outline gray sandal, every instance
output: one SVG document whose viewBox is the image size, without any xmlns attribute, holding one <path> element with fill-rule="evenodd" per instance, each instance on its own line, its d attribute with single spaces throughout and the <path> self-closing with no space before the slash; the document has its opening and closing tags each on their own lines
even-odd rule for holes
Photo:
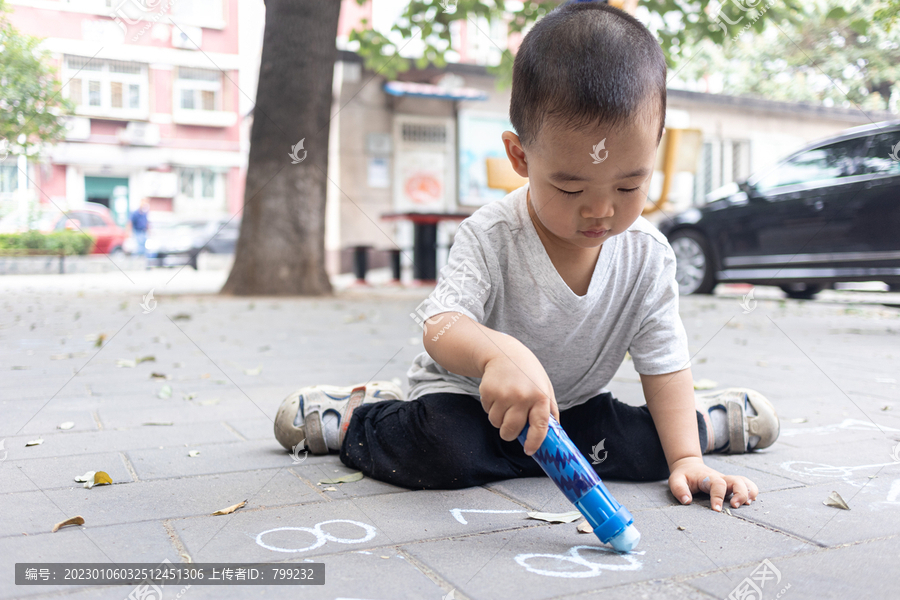
<svg viewBox="0 0 900 600">
<path fill-rule="evenodd" d="M 340 422 L 339 429 L 341 445 L 342 444 L 354 410 L 362 404 L 388 400 L 403 400 L 402 390 L 393 382 L 375 381 L 361 385 L 342 387 L 325 385 L 307 386 L 293 393 L 282 402 L 274 422 L 275 437 L 287 450 L 292 451 L 299 445 L 299 450 L 308 449 L 311 454 L 328 454 L 329 450 L 325 440 L 322 418 L 326 412 L 332 412 L 339 416 Z"/>
<path fill-rule="evenodd" d="M 721 391 L 696 396 L 697 410 L 705 411 L 715 407 L 725 408 L 729 437 L 729 443 L 721 452 L 732 454 L 744 453 L 769 447 L 777 440 L 780 432 L 780 422 L 773 405 L 761 393 L 745 388 L 729 388 Z M 756 411 L 756 415 L 748 415 L 744 407 L 748 404 Z M 749 439 L 753 436 L 759 436 L 759 441 L 751 447 Z"/>
</svg>

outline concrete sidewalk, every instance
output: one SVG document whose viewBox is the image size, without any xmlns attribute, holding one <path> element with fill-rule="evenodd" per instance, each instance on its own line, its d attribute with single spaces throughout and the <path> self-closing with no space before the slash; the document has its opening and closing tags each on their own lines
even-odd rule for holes
<svg viewBox="0 0 900 600">
<path fill-rule="evenodd" d="M 782 436 L 772 448 L 748 455 L 706 457 L 709 464 L 723 472 L 749 476 L 761 489 L 758 501 L 726 514 L 714 513 L 702 493 L 690 507 L 677 504 L 664 481 L 641 484 L 607 481 L 608 488 L 633 514 L 643 537 L 638 552 L 619 556 L 570 524 L 551 524 L 526 518 L 526 511 L 564 512 L 574 509 L 547 478 L 512 480 L 460 491 L 410 491 L 370 479 L 328 486 L 318 481 L 350 472 L 335 455 L 295 459 L 274 441 L 271 421 L 283 397 L 304 384 L 404 378 L 411 360 L 422 348 L 419 329 L 409 316 L 428 290 L 350 291 L 329 299 L 246 299 L 171 295 L 164 289 L 141 308 L 144 281 L 99 293 L 71 288 L 42 293 L 37 281 L 24 287 L 6 284 L 0 311 L 0 397 L 2 404 L 0 483 L 0 598 L 127 598 L 134 588 L 123 586 L 15 586 L 15 562 L 325 562 L 326 586 L 190 586 L 181 598 L 463 599 L 674 598 L 740 598 L 749 585 L 762 585 L 762 598 L 896 598 L 900 540 L 900 310 L 884 306 L 759 299 L 746 314 L 738 297 L 683 297 L 682 312 L 694 357 L 693 378 L 758 389 L 774 402 L 782 419 Z M 626 361 L 609 388 L 624 402 L 643 404 L 638 376 Z M 110 474 L 114 484 L 86 489 L 73 478 L 99 469 Z M 836 490 L 852 508 L 848 512 L 822 504 Z M 54 523 L 81 514 L 86 524 L 49 532 Z M 247 506 L 226 517 L 209 514 L 245 500 Z M 169 587 L 164 598 L 174 598 L 182 590 Z M 71 430 L 56 429 L 63 422 L 75 422 Z"/>
</svg>

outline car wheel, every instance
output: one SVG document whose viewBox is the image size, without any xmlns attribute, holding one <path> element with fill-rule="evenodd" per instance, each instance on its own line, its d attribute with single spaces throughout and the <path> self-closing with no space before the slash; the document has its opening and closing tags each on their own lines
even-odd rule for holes
<svg viewBox="0 0 900 600">
<path fill-rule="evenodd" d="M 690 230 L 675 231 L 670 238 L 670 243 L 676 258 L 676 279 L 680 294 L 687 295 L 696 293 L 707 294 L 711 293 L 716 284 L 713 273 L 713 266 L 711 253 L 706 239 L 698 232 Z"/>
<path fill-rule="evenodd" d="M 794 284 L 780 286 L 787 296 L 792 299 L 807 300 L 813 299 L 818 292 L 822 290 L 822 286 L 817 284 L 803 283 L 796 283 Z"/>
</svg>

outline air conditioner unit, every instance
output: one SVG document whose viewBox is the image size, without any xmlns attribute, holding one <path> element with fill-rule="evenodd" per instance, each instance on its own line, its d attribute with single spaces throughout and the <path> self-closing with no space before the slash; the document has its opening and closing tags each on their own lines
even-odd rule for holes
<svg viewBox="0 0 900 600">
<path fill-rule="evenodd" d="M 65 140 L 83 141 L 88 140 L 91 132 L 90 123 L 90 119 L 85 117 L 68 117 L 65 122 L 65 126 L 66 130 L 65 135 Z"/>
<path fill-rule="evenodd" d="M 181 26 L 172 28 L 172 43 L 173 47 L 192 50 L 198 50 L 202 45 L 202 28 L 193 26 Z"/>
<path fill-rule="evenodd" d="M 131 121 L 126 126 L 118 131 L 118 138 L 120 143 L 133 145 L 152 146 L 158 145 L 160 138 L 159 126 L 153 123 Z"/>
</svg>

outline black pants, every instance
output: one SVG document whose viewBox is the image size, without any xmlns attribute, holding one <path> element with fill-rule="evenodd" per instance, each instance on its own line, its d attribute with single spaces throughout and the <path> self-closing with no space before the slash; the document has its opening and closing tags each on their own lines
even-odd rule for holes
<svg viewBox="0 0 900 600">
<path fill-rule="evenodd" d="M 340 454 L 341 461 L 347 466 L 362 471 L 366 476 L 409 489 L 459 489 L 511 478 L 545 476 L 537 462 L 527 454 L 518 440 L 504 441 L 489 420 L 478 399 L 467 395 L 438 393 L 425 395 L 411 401 L 392 400 L 362 405 L 354 411 Z M 670 474 L 659 437 L 647 407 L 634 407 L 620 402 L 608 392 L 597 396 L 582 404 L 560 412 L 560 423 L 575 445 L 585 456 L 590 457 L 593 447 L 605 439 L 604 449 L 596 454 L 603 461 L 593 466 L 601 478 L 641 481 L 666 480 Z M 705 450 L 707 432 L 703 416 L 697 411 L 700 447 Z"/>
</svg>

